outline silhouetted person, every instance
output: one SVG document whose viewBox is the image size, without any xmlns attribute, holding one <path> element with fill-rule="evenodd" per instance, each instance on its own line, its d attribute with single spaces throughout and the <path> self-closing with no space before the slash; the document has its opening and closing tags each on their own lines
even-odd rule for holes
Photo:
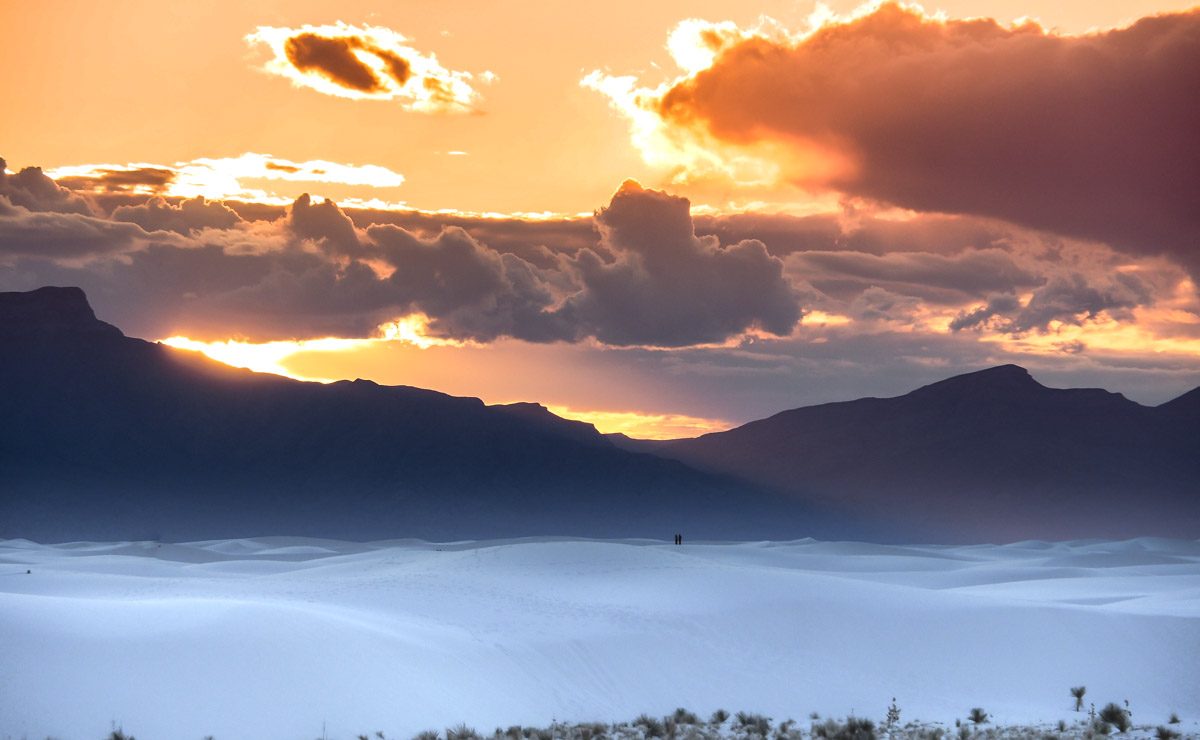
<svg viewBox="0 0 1200 740">
<path fill-rule="evenodd" d="M 683 539 L 683 538 L 682 534 L 678 534 L 677 537 L 677 545 L 682 545 Z"/>
</svg>

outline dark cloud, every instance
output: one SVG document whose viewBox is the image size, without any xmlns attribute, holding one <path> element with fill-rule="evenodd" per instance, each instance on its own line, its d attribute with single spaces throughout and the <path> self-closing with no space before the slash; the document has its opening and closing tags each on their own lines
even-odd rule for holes
<svg viewBox="0 0 1200 740">
<path fill-rule="evenodd" d="M 25 289 L 48 283 L 83 286 L 106 315 L 136 335 L 159 337 L 180 332 L 202 340 L 238 336 L 254 340 L 371 335 L 381 323 L 418 311 L 428 316 L 432 333 L 452 339 L 486 341 L 506 336 L 536 342 L 579 342 L 591 338 L 608 347 L 685 347 L 748 341 L 764 333 L 783 337 L 839 327 L 852 332 L 890 331 L 889 325 L 941 326 L 961 310 L 952 326 L 965 341 L 973 341 L 964 329 L 1018 333 L 1041 330 L 1054 321 L 1081 323 L 1104 313 L 1131 322 L 1133 308 L 1154 305 L 1160 295 L 1175 301 L 1183 273 L 1160 258 L 1138 261 L 1105 247 L 1051 236 L 986 219 L 917 215 L 900 221 L 852 212 L 800 218 L 759 214 L 692 218 L 687 200 L 627 183 L 592 217 L 533 220 L 363 210 L 346 213 L 332 202 L 303 196 L 284 208 L 153 197 L 112 196 L 112 217 L 33 211 L 0 195 L 0 288 Z M 796 326 L 805 309 L 835 315 Z M 56 203 L 63 195 L 34 179 L 46 202 Z"/>
<path fill-rule="evenodd" d="M 482 244 L 461 228 L 449 226 L 432 239 L 424 239 L 397 226 L 371 226 L 367 232 L 384 257 L 395 269 L 387 281 L 389 289 L 402 296 L 406 306 L 421 311 L 434 319 L 432 327 L 437 332 L 454 337 L 488 340 L 501 336 L 511 336 L 532 341 L 547 341 L 573 338 L 574 330 L 561 314 L 549 311 L 557 296 L 555 282 L 563 282 L 563 276 L 550 274 L 511 254 L 501 254 Z"/>
<path fill-rule="evenodd" d="M 779 336 L 789 334 L 801 315 L 798 297 L 783 274 L 783 261 L 769 255 L 763 243 L 749 240 L 723 247 L 715 237 L 696 237 L 687 200 L 627 182 L 594 218 L 604 243 L 617 257 L 608 261 L 592 250 L 582 250 L 573 261 L 584 289 L 569 298 L 561 310 L 581 325 L 582 331 L 612 345 L 649 344 L 676 346 L 720 341 L 754 327 Z"/>
<path fill-rule="evenodd" d="M 361 61 L 353 52 L 363 48 L 362 42 L 354 37 L 326 37 L 313 33 L 303 32 L 290 37 L 284 43 L 284 51 L 289 62 L 299 70 L 318 74 L 343 87 L 366 93 L 374 93 L 383 91 L 387 88 L 382 85 L 372 68 Z"/>
<path fill-rule="evenodd" d="M 833 153 L 851 163 L 828 177 L 824 185 L 917 210 L 987 215 L 1032 227 L 1152 252 L 1167 250 L 1194 269 L 1200 269 L 1200 147 L 1195 146 L 1200 120 L 1200 10 L 1145 18 L 1128 28 L 1078 37 L 1060 36 L 1030 25 L 1010 29 L 987 19 L 937 21 L 895 4 L 885 4 L 867 16 L 824 28 L 794 45 L 753 37 L 721 53 L 712 67 L 675 86 L 660 99 L 660 114 L 673 125 L 697 128 L 734 145 L 767 141 Z"/>
<path fill-rule="evenodd" d="M 360 256 L 364 254 L 353 221 L 334 203 L 327 199 L 314 203 L 309 194 L 304 193 L 286 210 L 285 217 L 287 225 L 296 236 L 303 239 L 324 240 L 333 252 L 347 255 Z"/>
<path fill-rule="evenodd" d="M 11 204 L 36 212 L 53 212 L 92 215 L 93 211 L 86 199 L 66 188 L 60 186 L 52 179 L 44 174 L 40 167 L 27 167 L 14 174 L 8 173 L 6 169 L 7 165 L 4 159 L 0 158 L 0 195 L 6 198 Z"/>
<path fill-rule="evenodd" d="M 954 305 L 998 291 L 1009 291 L 1041 285 L 1046 280 L 1041 275 L 1018 264 L 1010 253 L 997 249 L 977 250 L 972 248 L 951 256 L 933 253 L 900 251 L 879 255 L 850 251 L 810 251 L 793 254 L 787 259 L 790 270 L 827 294 L 849 297 L 871 287 L 883 287 L 905 295 L 916 296 L 938 303 Z"/>
<path fill-rule="evenodd" d="M 391 77 L 400 85 L 406 84 L 412 75 L 412 68 L 410 62 L 401 56 L 393 52 L 377 47 L 371 47 L 370 51 L 383 61 L 386 69 Z"/>
<path fill-rule="evenodd" d="M 13 205 L 6 195 L 0 195 L 0 263 L 9 262 L 18 257 L 33 257 L 47 259 L 69 259 L 122 252 L 138 245 L 150 236 L 137 226 L 72 212 L 33 211 L 23 206 Z"/>
<path fill-rule="evenodd" d="M 263 69 L 287 78 L 297 86 L 311 88 L 325 94 L 354 99 L 399 100 L 407 110 L 429 113 L 472 112 L 479 97 L 472 85 L 474 74 L 445 68 L 434 54 L 414 49 L 404 36 L 388 28 L 368 25 L 356 26 L 340 22 L 331 25 L 305 26 L 298 28 L 261 26 L 246 37 L 247 43 L 266 45 L 273 57 Z M 495 76 L 488 72 L 481 74 L 482 81 L 491 82 Z"/>
<path fill-rule="evenodd" d="M 60 185 L 75 190 L 99 193 L 162 192 L 174 181 L 177 173 L 171 169 L 156 167 L 139 167 L 116 169 L 97 169 L 87 175 L 61 177 L 56 180 Z"/>
<path fill-rule="evenodd" d="M 154 197 L 139 205 L 124 205 L 113 208 L 112 220 L 138 224 L 147 231 L 172 231 L 186 236 L 192 232 L 203 229 L 231 229 L 242 219 L 234 211 L 221 203 L 209 201 L 202 197 L 181 200 L 176 205 L 160 197 Z"/>
<path fill-rule="evenodd" d="M 1077 325 L 1104 312 L 1119 318 L 1129 318 L 1126 312 L 1153 301 L 1152 288 L 1134 273 L 1118 273 L 1099 281 L 1078 273 L 1053 276 L 1046 285 L 1033 292 L 1032 297 L 1023 306 L 1016 296 L 1002 294 L 991 297 L 985 306 L 960 314 L 951 324 L 951 329 L 957 331 L 989 324 L 1001 331 L 1017 334 L 1033 330 L 1045 330 L 1052 321 Z"/>
</svg>

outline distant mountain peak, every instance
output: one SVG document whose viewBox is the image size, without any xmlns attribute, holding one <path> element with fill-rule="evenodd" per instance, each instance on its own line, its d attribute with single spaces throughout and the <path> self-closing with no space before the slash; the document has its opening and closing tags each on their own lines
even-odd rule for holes
<svg viewBox="0 0 1200 740">
<path fill-rule="evenodd" d="M 1026 392 L 1046 389 L 1043 385 L 1034 379 L 1027 369 L 1015 364 L 1004 364 L 977 371 L 959 375 L 921 387 L 908 395 L 923 395 L 948 392 L 958 392 L 988 394 L 1011 392 Z"/>
<path fill-rule="evenodd" d="M 96 335 L 123 336 L 118 329 L 97 319 L 83 290 L 77 287 L 48 286 L 25 292 L 0 292 L 0 335 L 9 337 L 63 335 Z"/>
</svg>

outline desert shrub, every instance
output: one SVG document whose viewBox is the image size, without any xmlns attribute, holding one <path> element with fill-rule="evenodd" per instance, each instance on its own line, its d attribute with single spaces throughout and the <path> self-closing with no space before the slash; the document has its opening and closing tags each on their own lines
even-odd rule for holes
<svg viewBox="0 0 1200 740">
<path fill-rule="evenodd" d="M 757 734 L 762 737 L 767 737 L 770 732 L 770 721 L 767 717 L 757 714 L 742 712 L 739 711 L 736 715 L 736 726 L 743 731 L 749 734 Z"/>
<path fill-rule="evenodd" d="M 1057 724 L 1057 730 L 1061 733 L 1066 732 L 1067 726 L 1065 720 L 1060 719 Z"/>
<path fill-rule="evenodd" d="M 957 725 L 958 729 L 958 736 L 960 740 L 967 740 L 970 736 L 970 732 L 969 728 L 958 723 Z"/>
<path fill-rule="evenodd" d="M 594 740 L 607 736 L 608 728 L 607 724 L 596 722 L 590 723 L 581 723 L 574 726 L 573 731 L 570 735 L 581 740 Z"/>
<path fill-rule="evenodd" d="M 634 720 L 634 726 L 642 728 L 643 733 L 646 738 L 661 737 L 665 737 L 665 729 L 662 722 L 658 719 L 645 714 L 643 714 Z"/>
<path fill-rule="evenodd" d="M 973 707 L 969 713 L 968 718 L 976 725 L 988 722 L 988 714 L 982 707 Z"/>
<path fill-rule="evenodd" d="M 1174 740 L 1180 737 L 1181 734 L 1165 726 L 1160 725 L 1156 729 L 1156 736 L 1157 740 Z"/>
<path fill-rule="evenodd" d="M 718 709 L 713 712 L 710 718 L 710 723 L 716 725 L 723 724 L 730 716 L 726 710 Z"/>
<path fill-rule="evenodd" d="M 434 730 L 429 730 L 418 733 L 413 740 L 439 740 L 440 736 L 438 732 Z"/>
<path fill-rule="evenodd" d="M 106 740 L 135 740 L 134 736 L 126 734 L 123 730 L 123 728 L 114 728 Z"/>
<path fill-rule="evenodd" d="M 677 708 L 672 716 L 672 717 L 677 724 L 690 725 L 700 724 L 700 721 L 696 714 L 683 708 Z"/>
<path fill-rule="evenodd" d="M 447 728 L 445 732 L 446 740 L 482 740 L 482 738 L 476 730 L 464 724 L 460 724 L 453 728 Z"/>
<path fill-rule="evenodd" d="M 665 737 L 669 739 L 673 739 L 676 737 L 678 729 L 678 725 L 672 716 L 668 716 L 663 718 L 663 725 Z"/>
<path fill-rule="evenodd" d="M 1125 709 L 1115 703 L 1110 702 L 1100 711 L 1099 716 L 1100 721 L 1106 724 L 1117 728 L 1119 732 L 1126 732 L 1130 727 L 1130 719 L 1128 714 Z"/>
<path fill-rule="evenodd" d="M 828 718 L 822 725 L 814 725 L 812 729 L 812 736 L 831 740 L 875 740 L 876 737 L 874 723 L 870 720 L 849 717 L 844 724 Z"/>
<path fill-rule="evenodd" d="M 1178 715 L 1173 711 L 1170 715 L 1168 722 L 1170 724 L 1179 724 L 1181 720 Z"/>
<path fill-rule="evenodd" d="M 844 733 L 835 740 L 875 740 L 875 730 L 874 723 L 868 719 L 862 719 L 851 717 L 846 720 Z"/>
</svg>

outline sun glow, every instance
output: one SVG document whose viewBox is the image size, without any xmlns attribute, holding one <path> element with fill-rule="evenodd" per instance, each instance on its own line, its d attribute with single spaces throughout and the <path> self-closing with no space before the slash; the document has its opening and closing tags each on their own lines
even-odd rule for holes
<svg viewBox="0 0 1200 740">
<path fill-rule="evenodd" d="M 1008 352 L 1049 355 L 1087 351 L 1135 356 L 1158 355 L 1176 355 L 1182 357 L 1200 357 L 1200 337 L 1195 336 L 1194 328 L 1198 320 L 1196 314 L 1171 308 L 1140 307 L 1133 309 L 1133 320 L 1118 321 L 1106 312 L 1076 324 L 1052 320 L 1044 332 L 1030 332 L 1015 336 L 1007 334 L 984 334 L 979 339 L 998 344 Z"/>
<path fill-rule="evenodd" d="M 404 316 L 380 325 L 376 336 L 364 338 L 345 338 L 333 337 L 299 340 L 280 340 L 265 342 L 252 342 L 240 340 L 202 341 L 179 335 L 160 340 L 161 344 L 180 349 L 200 352 L 212 359 L 231 366 L 303 380 L 327 383 L 338 379 L 305 375 L 292 370 L 286 362 L 289 358 L 300 353 L 343 352 L 359 349 L 381 342 L 399 342 L 425 349 L 436 346 L 463 346 L 461 342 L 434 336 L 429 333 L 430 319 L 420 313 Z"/>
<path fill-rule="evenodd" d="M 665 413 L 661 414 L 633 411 L 584 410 L 566 406 L 547 406 L 551 412 L 561 417 L 590 423 L 602 433 L 622 433 L 632 438 L 656 440 L 685 438 L 728 429 L 735 425 L 723 420 Z"/>
<path fill-rule="evenodd" d="M 199 158 L 167 165 L 143 163 L 115 164 L 85 164 L 48 169 L 45 174 L 54 179 L 87 181 L 95 189 L 104 191 L 106 182 L 113 180 L 127 182 L 141 173 L 153 173 L 153 178 L 148 183 L 134 183 L 126 186 L 129 192 L 185 198 L 202 196 L 210 200 L 233 200 L 278 205 L 289 205 L 294 199 L 260 187 L 267 182 L 281 182 L 348 185 L 376 188 L 394 188 L 404 184 L 405 176 L 379 165 L 357 165 L 320 160 L 294 161 L 262 153 L 247 152 L 235 157 Z"/>
</svg>

